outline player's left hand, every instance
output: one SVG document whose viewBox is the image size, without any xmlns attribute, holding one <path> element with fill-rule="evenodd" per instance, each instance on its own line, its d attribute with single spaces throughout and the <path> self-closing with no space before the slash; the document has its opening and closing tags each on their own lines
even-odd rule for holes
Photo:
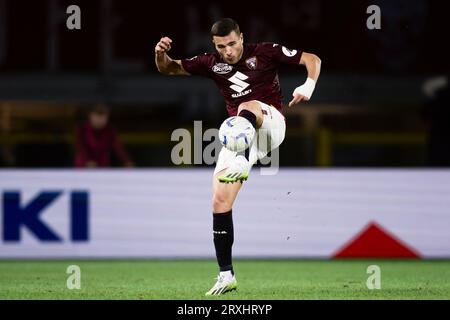
<svg viewBox="0 0 450 320">
<path fill-rule="evenodd" d="M 300 94 L 295 94 L 293 99 L 290 101 L 288 106 L 290 107 L 294 106 L 298 104 L 302 101 L 307 101 L 309 100 L 308 97 L 305 96 Z"/>
<path fill-rule="evenodd" d="M 309 101 L 312 95 L 315 88 L 315 82 L 316 81 L 311 78 L 307 78 L 307 79 L 304 84 L 296 88 L 295 89 L 292 95 L 294 97 L 289 104 L 289 107 L 293 106 L 301 102 L 302 101 Z"/>
</svg>

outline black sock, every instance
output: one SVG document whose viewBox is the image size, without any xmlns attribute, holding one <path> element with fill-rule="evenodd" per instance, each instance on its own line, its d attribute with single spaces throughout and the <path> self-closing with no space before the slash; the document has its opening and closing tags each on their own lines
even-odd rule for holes
<svg viewBox="0 0 450 320">
<path fill-rule="evenodd" d="M 231 271 L 234 275 L 232 264 L 232 247 L 234 239 L 233 225 L 232 216 L 232 210 L 224 213 L 213 213 L 213 232 L 214 242 L 217 260 L 221 271 Z"/>
<path fill-rule="evenodd" d="M 256 115 L 252 112 L 248 110 L 244 109 L 239 112 L 238 116 L 240 116 L 248 120 L 252 125 L 256 130 Z"/>
</svg>

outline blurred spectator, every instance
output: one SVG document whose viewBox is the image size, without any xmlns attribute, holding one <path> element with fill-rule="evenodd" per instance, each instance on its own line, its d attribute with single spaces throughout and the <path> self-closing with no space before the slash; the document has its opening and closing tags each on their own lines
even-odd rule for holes
<svg viewBox="0 0 450 320">
<path fill-rule="evenodd" d="M 423 88 L 424 92 L 430 99 L 427 103 L 425 109 L 425 115 L 429 125 L 427 147 L 428 165 L 438 167 L 450 167 L 450 87 L 448 82 L 449 76 L 445 78 L 438 78 L 432 79 L 426 82 Z"/>
<path fill-rule="evenodd" d="M 130 167 L 134 165 L 132 161 L 118 137 L 115 130 L 109 122 L 109 109 L 103 105 L 97 105 L 91 109 L 88 115 L 88 120 L 77 127 L 76 134 L 76 144 L 75 167 L 109 167 L 111 164 L 111 155 L 114 151 L 125 167 Z"/>
</svg>

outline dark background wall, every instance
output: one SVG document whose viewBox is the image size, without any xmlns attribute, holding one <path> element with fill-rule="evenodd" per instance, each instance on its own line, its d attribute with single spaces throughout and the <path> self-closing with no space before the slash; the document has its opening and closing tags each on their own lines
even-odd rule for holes
<svg viewBox="0 0 450 320">
<path fill-rule="evenodd" d="M 218 127 L 226 116 L 223 102 L 213 84 L 202 78 L 169 78 L 158 74 L 153 61 L 153 48 L 161 36 L 169 35 L 174 41 L 171 57 L 179 58 L 213 50 L 209 33 L 210 26 L 215 20 L 227 15 L 239 21 L 246 42 L 271 41 L 318 54 L 322 60 L 322 74 L 312 101 L 297 109 L 287 111 L 288 137 L 281 149 L 281 164 L 291 166 L 449 166 L 448 93 L 440 77 L 448 75 L 448 31 L 445 1 L 430 0 L 400 1 L 336 1 L 326 0 L 251 2 L 194 1 L 153 3 L 149 1 L 79 0 L 16 1 L 0 0 L 0 165 L 10 167 L 67 167 L 73 164 L 73 128 L 85 118 L 86 108 L 97 103 L 107 103 L 112 109 L 111 119 L 138 166 L 171 166 L 170 151 L 174 144 L 170 139 L 171 131 L 181 127 L 192 129 L 194 120 L 203 120 L 204 128 Z M 303 68 L 281 67 L 280 74 L 286 103 L 292 90 L 304 81 L 306 74 Z M 73 3 L 81 8 L 82 30 L 67 30 L 65 9 Z M 373 3 L 381 8 L 381 30 L 368 30 L 366 8 Z"/>
</svg>

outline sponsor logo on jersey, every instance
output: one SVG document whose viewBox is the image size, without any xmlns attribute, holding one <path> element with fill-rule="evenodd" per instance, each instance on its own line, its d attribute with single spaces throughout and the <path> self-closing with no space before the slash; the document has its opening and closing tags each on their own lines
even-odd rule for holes
<svg viewBox="0 0 450 320">
<path fill-rule="evenodd" d="M 295 56 L 297 54 L 297 50 L 292 50 L 285 48 L 287 47 L 282 46 L 282 51 L 286 56 L 291 57 Z"/>
<path fill-rule="evenodd" d="M 246 61 L 245 61 L 248 68 L 254 70 L 257 68 L 257 59 L 254 55 L 253 57 L 246 59 Z"/>
<path fill-rule="evenodd" d="M 243 91 L 239 93 L 236 93 L 231 95 L 233 99 L 234 98 L 238 98 L 246 95 L 252 92 L 252 89 L 248 89 L 248 90 Z"/>
<path fill-rule="evenodd" d="M 225 63 L 217 63 L 212 67 L 212 71 L 219 74 L 225 74 L 230 72 L 231 70 L 232 72 L 232 66 L 229 65 Z"/>
<path fill-rule="evenodd" d="M 248 76 L 238 71 L 232 76 L 228 80 L 234 84 L 229 86 L 231 87 L 230 88 L 237 92 L 231 95 L 233 98 L 237 98 L 248 94 L 253 91 L 251 89 L 245 90 L 250 84 L 244 81 L 248 79 Z"/>
</svg>

